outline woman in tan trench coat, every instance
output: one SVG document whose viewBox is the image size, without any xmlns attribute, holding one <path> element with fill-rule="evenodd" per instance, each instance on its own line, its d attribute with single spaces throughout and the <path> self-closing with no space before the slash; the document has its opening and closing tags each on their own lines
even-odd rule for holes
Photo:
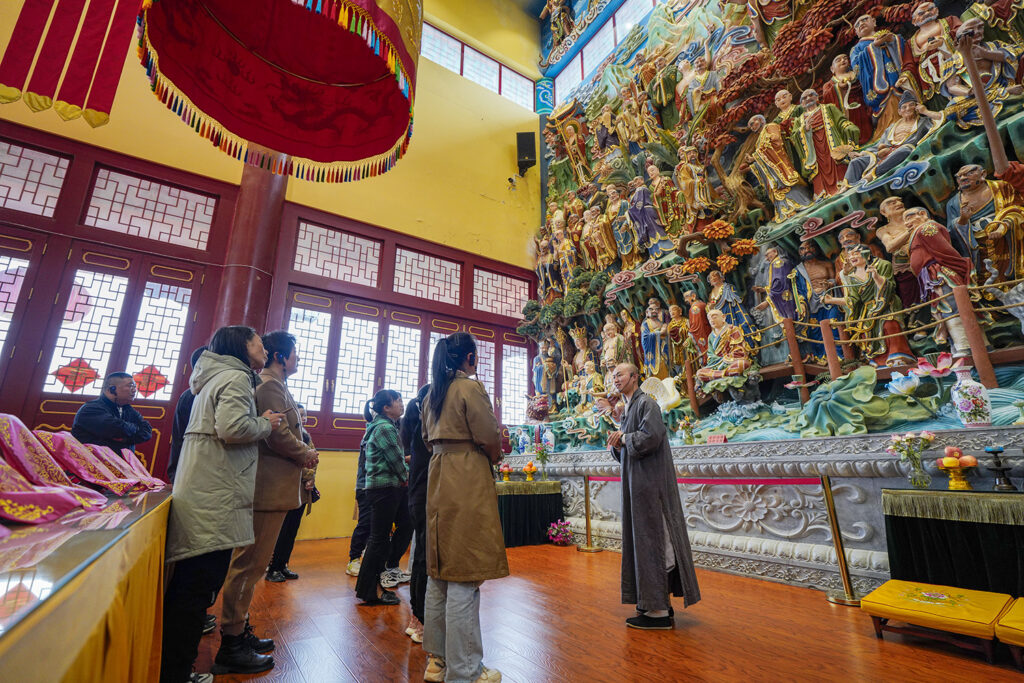
<svg viewBox="0 0 1024 683">
<path fill-rule="evenodd" d="M 482 640 L 479 621 L 480 584 L 485 580 L 504 577 L 509 574 L 491 466 L 502 460 L 500 430 L 485 388 L 475 377 L 477 357 L 475 342 L 470 334 L 459 332 L 439 341 L 434 351 L 431 389 L 423 406 L 423 438 L 433 449 L 428 474 L 426 548 L 428 582 L 425 599 L 423 647 L 429 653 L 425 681 L 498 683 L 502 674 L 482 666 Z"/>
</svg>

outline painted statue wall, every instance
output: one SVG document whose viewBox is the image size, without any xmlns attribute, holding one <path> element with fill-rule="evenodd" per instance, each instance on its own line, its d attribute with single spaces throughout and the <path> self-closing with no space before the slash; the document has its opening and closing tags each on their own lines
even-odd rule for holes
<svg viewBox="0 0 1024 683">
<path fill-rule="evenodd" d="M 1019 421 L 1024 403 L 1020 370 L 1024 290 L 1024 89 L 1024 2 L 946 3 L 851 0 L 739 3 L 674 0 L 661 3 L 625 36 L 591 79 L 579 85 L 549 117 L 545 134 L 548 175 L 545 222 L 535 236 L 540 297 L 527 305 L 521 331 L 539 342 L 533 415 L 561 448 L 600 446 L 620 406 L 609 372 L 617 362 L 638 365 L 644 389 L 660 400 L 676 443 L 822 436 Z M 594 27 L 573 25 L 565 34 L 585 34 Z M 547 9 L 565 9 L 564 0 L 551 0 Z"/>
</svg>

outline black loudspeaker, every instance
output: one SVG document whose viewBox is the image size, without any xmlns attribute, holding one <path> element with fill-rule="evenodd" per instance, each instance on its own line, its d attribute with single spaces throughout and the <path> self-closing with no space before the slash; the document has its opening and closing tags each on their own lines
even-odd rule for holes
<svg viewBox="0 0 1024 683">
<path fill-rule="evenodd" d="M 524 175 L 526 170 L 536 165 L 537 160 L 535 151 L 536 141 L 534 132 L 517 132 L 517 160 L 520 176 Z"/>
</svg>

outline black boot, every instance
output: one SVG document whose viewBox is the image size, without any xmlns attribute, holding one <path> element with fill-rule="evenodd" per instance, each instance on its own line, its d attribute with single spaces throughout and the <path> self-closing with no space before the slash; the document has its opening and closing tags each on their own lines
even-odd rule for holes
<svg viewBox="0 0 1024 683">
<path fill-rule="evenodd" d="M 260 654 L 265 654 L 274 651 L 275 645 L 273 639 L 262 639 L 256 636 L 252 627 L 246 618 L 243 634 L 246 642 L 253 651 Z"/>
<path fill-rule="evenodd" d="M 274 667 L 273 657 L 255 653 L 247 643 L 245 633 L 233 636 L 222 633 L 220 647 L 216 655 L 212 672 L 217 675 L 231 673 L 257 673 L 269 670 Z"/>
</svg>

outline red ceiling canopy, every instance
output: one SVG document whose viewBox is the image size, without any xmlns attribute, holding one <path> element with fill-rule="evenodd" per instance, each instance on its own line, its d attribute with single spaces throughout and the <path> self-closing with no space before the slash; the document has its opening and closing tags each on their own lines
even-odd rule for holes
<svg viewBox="0 0 1024 683">
<path fill-rule="evenodd" d="M 154 93 L 188 125 L 227 153 L 253 165 L 314 181 L 345 182 L 386 172 L 405 153 L 412 131 L 413 97 L 422 21 L 421 0 L 160 0 L 139 14 L 140 56 L 152 82 Z"/>
</svg>

